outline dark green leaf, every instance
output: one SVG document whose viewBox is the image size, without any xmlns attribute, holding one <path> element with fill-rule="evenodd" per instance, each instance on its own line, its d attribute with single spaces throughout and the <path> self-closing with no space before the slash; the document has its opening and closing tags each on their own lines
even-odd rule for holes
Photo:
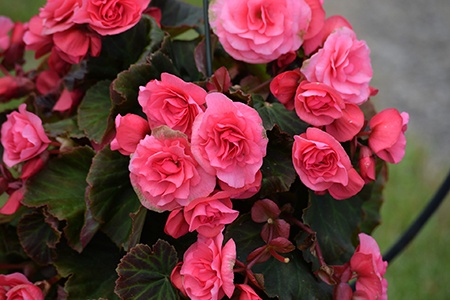
<svg viewBox="0 0 450 300">
<path fill-rule="evenodd" d="M 267 136 L 269 140 L 267 148 L 267 154 L 264 158 L 261 170 L 263 177 L 262 185 L 260 193 L 264 197 L 271 194 L 288 191 L 292 183 L 295 181 L 296 173 L 292 163 L 292 145 L 293 141 L 291 137 L 285 133 L 281 133 L 277 125 L 272 130 L 267 132 Z"/>
<path fill-rule="evenodd" d="M 120 263 L 117 268 L 117 272 L 119 275 L 116 285 L 115 292 L 122 299 L 162 299 L 166 300 L 173 299 L 179 299 L 177 291 L 172 285 L 170 279 L 170 275 L 177 262 L 177 254 L 174 248 L 169 244 L 162 240 L 158 240 L 156 244 L 151 248 L 147 245 L 143 244 L 139 244 L 130 250 L 130 252 L 122 258 Z"/>
<path fill-rule="evenodd" d="M 87 185 L 86 179 L 92 160 L 94 153 L 90 148 L 84 147 L 74 148 L 71 152 L 64 153 L 60 157 L 50 160 L 44 168 L 40 171 L 38 175 L 29 179 L 26 184 L 26 191 L 22 203 L 27 206 L 32 207 L 37 207 L 46 206 L 49 213 L 61 221 L 64 220 L 68 223 L 64 229 L 65 236 L 68 240 L 71 247 L 80 252 L 86 245 L 93 232 L 85 232 L 82 236 L 81 233 L 85 224 L 85 214 L 86 210 L 85 195 Z"/>
<path fill-rule="evenodd" d="M 69 119 L 64 119 L 56 122 L 50 123 L 45 123 L 44 125 L 45 131 L 49 134 L 47 135 L 55 137 L 58 136 L 65 136 L 73 138 L 81 138 L 85 136 L 85 135 L 79 128 L 77 124 L 76 118 L 67 118 Z"/>
<path fill-rule="evenodd" d="M 262 273 L 264 277 L 264 283 L 265 291 L 269 297 L 277 297 L 284 300 L 287 299 L 332 299 L 332 288 L 315 277 L 308 266 L 303 260 L 299 252 L 295 251 L 284 256 L 290 259 L 289 263 L 283 263 L 272 257 L 265 263 L 255 265 L 254 270 L 255 273 Z"/>
<path fill-rule="evenodd" d="M 114 128 L 114 123 L 110 116 L 111 101 L 110 98 L 110 90 L 109 92 L 111 81 L 105 80 L 97 83 L 88 90 L 81 103 L 78 110 L 78 124 L 80 129 L 84 131 L 89 139 L 94 141 L 98 144 L 100 144 L 107 133 Z"/>
<path fill-rule="evenodd" d="M 194 51 L 200 41 L 199 39 L 192 41 L 173 41 L 172 45 L 173 57 L 174 64 L 179 71 L 181 78 L 186 81 L 197 81 L 201 79 L 201 74 L 197 68 L 194 57 L 195 56 Z"/>
<path fill-rule="evenodd" d="M 349 260 L 354 251 L 353 241 L 358 232 L 362 219 L 362 205 L 363 201 L 357 196 L 344 200 L 335 200 L 328 194 L 321 196 L 310 191 L 310 206 L 305 210 L 304 217 L 304 222 L 312 228 L 317 234 L 317 239 L 322 250 L 326 263 L 332 265 L 344 264 Z"/>
<path fill-rule="evenodd" d="M 63 277 L 69 277 L 65 284 L 65 290 L 68 294 L 68 299 L 108 299 L 112 300 L 118 298 L 114 293 L 114 287 L 117 276 L 115 269 L 121 258 L 121 254 L 115 245 L 106 237 L 102 235 L 96 235 L 89 245 L 85 248 L 81 254 L 74 251 L 68 247 L 63 245 L 58 246 L 57 252 L 58 256 L 54 263 L 59 274 Z"/>
<path fill-rule="evenodd" d="M 173 0 L 153 0 L 151 3 L 152 6 L 155 6 L 160 8 L 163 14 L 162 15 L 161 24 L 164 26 L 175 27 L 184 25 L 197 26 L 203 22 L 203 18 L 202 9 L 198 7 L 185 3 L 181 1 Z"/>
<path fill-rule="evenodd" d="M 97 153 L 93 160 L 91 168 L 87 177 L 87 181 L 90 187 L 88 195 L 89 203 L 93 216 L 96 220 L 102 224 L 102 229 L 119 247 L 123 246 L 127 251 L 128 247 L 127 243 L 132 231 L 132 222 L 131 213 L 136 213 L 141 205 L 129 181 L 129 170 L 128 172 L 129 157 L 124 156 L 117 151 L 112 151 L 106 147 Z"/>
<path fill-rule="evenodd" d="M 291 135 L 297 135 L 305 132 L 308 125 L 300 120 L 295 111 L 291 111 L 286 109 L 281 103 L 277 102 L 270 103 L 263 100 L 260 96 L 255 95 L 251 98 L 253 98 L 254 108 L 257 110 L 263 121 L 264 128 L 267 130 L 271 130 L 275 125 L 279 126 L 281 130 Z"/>
<path fill-rule="evenodd" d="M 22 217 L 17 227 L 17 230 L 20 242 L 24 250 L 33 260 L 42 265 L 46 265 L 52 262 L 56 254 L 55 250 L 56 246 L 60 239 L 62 233 L 57 229 L 58 221 L 50 216 L 46 217 L 42 214 L 36 211 L 32 213 L 22 216 Z"/>
</svg>

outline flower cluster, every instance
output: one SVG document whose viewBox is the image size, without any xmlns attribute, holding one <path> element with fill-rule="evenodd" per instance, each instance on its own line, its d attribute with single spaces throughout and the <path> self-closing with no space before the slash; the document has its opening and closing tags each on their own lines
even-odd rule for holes
<svg viewBox="0 0 450 300">
<path fill-rule="evenodd" d="M 0 95 L 2 163 L 0 167 L 0 229 L 11 240 L 6 253 L 0 253 L 7 271 L 21 268 L 30 279 L 42 280 L 35 286 L 21 274 L 0 275 L 0 295 L 7 299 L 81 298 L 134 298 L 137 293 L 147 299 L 155 295 L 169 299 L 255 299 L 281 298 L 387 299 L 386 266 L 375 241 L 369 234 L 379 222 L 379 206 L 365 204 L 380 198 L 388 163 L 399 163 L 405 154 L 408 114 L 391 107 L 377 113 L 372 102 L 378 91 L 370 85 L 372 71 L 369 46 L 355 34 L 350 23 L 342 16 L 327 17 L 321 0 L 213 0 L 209 6 L 210 32 L 204 32 L 202 9 L 176 0 L 70 0 L 49 0 L 28 23 L 14 23 L 6 17 L 0 17 Z M 28 71 L 24 51 L 34 51 L 39 67 Z M 356 291 L 352 291 L 349 282 L 356 279 Z M 101 255 L 105 260 L 92 260 Z"/>
</svg>

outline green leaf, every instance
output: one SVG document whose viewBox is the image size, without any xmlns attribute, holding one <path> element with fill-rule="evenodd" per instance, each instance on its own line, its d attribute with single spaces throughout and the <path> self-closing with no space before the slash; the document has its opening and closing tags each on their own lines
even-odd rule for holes
<svg viewBox="0 0 450 300">
<path fill-rule="evenodd" d="M 85 136 L 85 135 L 79 128 L 77 124 L 77 121 L 75 117 L 73 117 L 50 123 L 45 123 L 44 125 L 45 131 L 49 134 L 47 135 L 55 137 L 58 136 L 65 136 L 73 138 L 81 138 Z"/>
<path fill-rule="evenodd" d="M 163 13 L 162 15 L 161 24 L 164 26 L 175 27 L 185 25 L 195 26 L 199 26 L 203 22 L 203 18 L 202 9 L 199 7 L 191 5 L 190 4 L 175 0 L 153 0 L 151 4 L 153 6 L 159 7 Z"/>
<path fill-rule="evenodd" d="M 32 213 L 24 215 L 19 222 L 17 227 L 17 231 L 20 242 L 24 250 L 33 260 L 42 265 L 47 265 L 52 262 L 56 254 L 56 244 L 60 241 L 61 233 L 58 229 L 58 221 L 50 216 L 46 217 L 42 214 L 36 211 Z"/>
<path fill-rule="evenodd" d="M 194 57 L 195 56 L 194 52 L 196 47 L 200 41 L 199 39 L 192 41 L 173 41 L 172 46 L 172 55 L 174 64 L 179 71 L 181 78 L 186 81 L 196 81 L 200 80 L 201 76 L 200 72 L 197 68 Z"/>
<path fill-rule="evenodd" d="M 335 200 L 328 194 L 321 196 L 310 191 L 310 206 L 306 209 L 303 217 L 305 224 L 310 226 L 317 234 L 317 239 L 322 250 L 326 263 L 332 265 L 344 264 L 349 260 L 354 251 L 353 241 L 359 231 L 359 227 L 362 220 L 362 199 L 357 196 L 344 200 Z"/>
<path fill-rule="evenodd" d="M 264 128 L 267 130 L 271 130 L 275 125 L 279 126 L 281 130 L 291 135 L 298 135 L 305 132 L 308 125 L 302 121 L 300 119 L 295 112 L 286 109 L 282 103 L 276 102 L 271 103 L 264 101 L 261 96 L 256 95 L 252 96 L 254 107 L 258 112 L 263 121 Z"/>
<path fill-rule="evenodd" d="M 264 158 L 261 170 L 263 177 L 261 190 L 260 192 L 262 197 L 276 193 L 288 191 L 291 185 L 295 180 L 297 174 L 296 173 L 292 163 L 292 149 L 293 139 L 288 135 L 280 131 L 277 125 L 272 130 L 267 132 L 267 136 L 269 140 L 267 148 L 267 154 Z"/>
<path fill-rule="evenodd" d="M 105 80 L 99 82 L 90 88 L 88 89 L 78 109 L 78 122 L 80 129 L 84 131 L 89 139 L 94 141 L 98 144 L 100 144 L 109 131 L 113 129 L 114 123 L 110 116 L 111 101 L 110 100 L 110 91 L 109 91 L 111 82 L 109 80 Z"/>
<path fill-rule="evenodd" d="M 179 299 L 177 291 L 172 285 L 170 279 L 171 272 L 177 263 L 177 254 L 174 248 L 168 243 L 162 240 L 158 240 L 152 248 L 144 244 L 139 244 L 130 250 L 122 259 L 116 270 L 119 276 L 116 282 L 115 292 L 122 299 L 162 299 L 166 300 L 173 299 Z"/>
<path fill-rule="evenodd" d="M 231 238 L 235 241 L 236 245 L 237 253 L 237 259 L 242 262 L 246 261 L 248 255 L 254 250 L 264 245 L 265 243 L 260 234 L 263 226 L 263 224 L 254 223 L 251 219 L 250 214 L 244 214 L 231 224 L 227 226 L 224 236 L 225 241 Z"/>
<path fill-rule="evenodd" d="M 89 245 L 85 248 L 81 254 L 76 252 L 64 245 L 60 245 L 57 250 L 58 256 L 54 263 L 59 274 L 63 277 L 69 277 L 66 282 L 64 288 L 68 294 L 68 299 L 96 299 L 100 298 L 113 300 L 118 298 L 114 293 L 114 287 L 117 276 L 115 269 L 122 255 L 114 244 L 106 237 L 102 235 L 96 235 Z"/>
<path fill-rule="evenodd" d="M 74 249 L 81 252 L 92 236 L 93 232 L 82 232 L 85 222 L 86 205 L 85 202 L 85 194 L 87 185 L 86 180 L 94 153 L 89 147 L 79 147 L 60 155 L 60 157 L 50 160 L 44 168 L 35 176 L 29 179 L 26 183 L 26 191 L 22 203 L 27 206 L 32 207 L 39 207 L 46 206 L 49 213 L 61 221 L 65 220 L 67 222 L 64 232 L 70 246 Z"/>
<path fill-rule="evenodd" d="M 141 205 L 129 181 L 129 170 L 128 172 L 129 157 L 124 156 L 117 151 L 113 151 L 106 147 L 95 155 L 87 179 L 90 188 L 88 194 L 89 203 L 93 216 L 98 222 L 102 224 L 102 229 L 113 241 L 119 247 L 123 246 L 127 251 L 128 247 L 127 243 L 132 232 L 133 221 L 129 214 L 137 212 Z"/>
<path fill-rule="evenodd" d="M 284 255 L 284 256 L 290 259 L 289 263 L 283 263 L 272 257 L 265 263 L 255 265 L 253 272 L 263 274 L 264 278 L 264 286 L 266 294 L 270 297 L 277 297 L 281 299 L 332 299 L 332 288 L 328 285 L 316 278 L 313 274 L 310 268 L 301 257 L 301 254 L 297 251 Z"/>
</svg>

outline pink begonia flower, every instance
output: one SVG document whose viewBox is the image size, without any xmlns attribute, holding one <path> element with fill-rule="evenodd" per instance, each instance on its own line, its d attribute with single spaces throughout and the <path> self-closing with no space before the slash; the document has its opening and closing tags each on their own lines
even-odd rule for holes
<svg viewBox="0 0 450 300">
<path fill-rule="evenodd" d="M 323 2 L 320 0 L 305 0 L 305 1 L 309 6 L 311 10 L 311 20 L 306 33 L 304 37 L 304 41 L 318 34 L 322 29 L 324 25 L 326 13 L 323 7 Z"/>
<path fill-rule="evenodd" d="M 124 116 L 118 114 L 115 119 L 115 123 L 116 133 L 115 138 L 111 142 L 111 150 L 118 150 L 122 154 L 127 156 L 135 152 L 136 148 L 139 143 L 146 135 L 151 133 L 150 128 L 147 121 L 143 118 L 137 115 L 129 113 Z"/>
<path fill-rule="evenodd" d="M 224 191 L 228 193 L 229 197 L 232 199 L 247 199 L 253 196 L 257 193 L 258 193 L 261 187 L 262 181 L 262 174 L 259 170 L 256 174 L 254 183 L 248 184 L 243 187 L 239 188 L 234 188 L 230 186 L 226 183 L 220 180 L 218 180 L 218 184 L 220 188 Z"/>
<path fill-rule="evenodd" d="M 360 108 L 360 107 L 354 104 L 347 103 L 342 111 L 342 117 L 335 120 L 330 124 L 325 126 L 325 131 L 333 136 L 337 140 L 340 142 L 344 142 L 349 141 L 355 137 L 360 131 L 364 125 L 365 120 L 364 118 L 364 114 Z"/>
<path fill-rule="evenodd" d="M 1 133 L 1 142 L 4 148 L 3 157 L 3 161 L 8 167 L 12 167 L 17 164 L 37 156 L 45 150 L 51 142 L 45 134 L 41 119 L 36 115 L 30 112 L 26 111 L 26 104 L 21 104 L 19 107 L 19 112 L 15 111 L 7 115 L 7 121 L 2 124 Z"/>
<path fill-rule="evenodd" d="M 331 16 L 326 19 L 320 31 L 315 35 L 309 38 L 305 39 L 303 46 L 304 51 L 306 55 L 310 55 L 312 53 L 320 47 L 322 47 L 325 41 L 330 34 L 335 30 L 342 27 L 346 27 L 352 29 L 351 25 L 344 17 L 339 15 L 334 15 L 336 16 Z"/>
<path fill-rule="evenodd" d="M 198 240 L 188 248 L 184 254 L 183 263 L 181 267 L 180 274 L 182 277 L 183 287 L 188 297 L 193 300 L 217 300 L 222 299 L 225 295 L 231 297 L 234 291 L 235 287 L 233 282 L 234 278 L 233 268 L 236 260 L 236 246 L 234 240 L 230 239 L 222 248 L 223 239 L 223 235 L 219 234 L 213 238 L 207 238 L 201 235 L 198 236 Z"/>
<path fill-rule="evenodd" d="M 30 93 L 35 87 L 33 81 L 25 77 L 5 76 L 0 78 L 0 103 L 8 102 L 9 100 L 22 97 Z"/>
<path fill-rule="evenodd" d="M 25 192 L 23 188 L 14 191 L 9 195 L 8 199 L 5 204 L 1 207 L 0 208 L 0 214 L 6 215 L 10 215 L 15 213 L 18 209 L 20 206 L 21 200 L 22 200 L 24 196 L 24 192 Z"/>
<path fill-rule="evenodd" d="M 115 35 L 123 32 L 129 29 L 138 23 L 144 10 L 148 7 L 150 0 L 82 0 L 82 5 L 75 16 L 73 21 L 76 23 L 83 24 L 87 23 L 92 29 L 102 36 L 109 35 Z"/>
<path fill-rule="evenodd" d="M 5 16 L 0 16 L 0 55 L 8 49 L 10 45 L 10 40 L 9 31 L 14 28 L 14 24 L 11 19 Z"/>
<path fill-rule="evenodd" d="M 36 79 L 36 88 L 38 92 L 42 95 L 53 93 L 59 90 L 61 81 L 62 79 L 59 74 L 55 71 L 50 69 L 48 69 L 39 73 Z"/>
<path fill-rule="evenodd" d="M 169 215 L 164 228 L 164 232 L 169 235 L 176 239 L 188 233 L 189 231 L 189 224 L 186 222 L 183 211 L 183 207 L 178 209 L 172 210 Z"/>
<path fill-rule="evenodd" d="M 149 16 L 155 19 L 155 20 L 159 27 L 161 27 L 162 12 L 160 8 L 156 7 L 148 7 L 148 8 L 144 10 L 142 14 L 148 15 Z"/>
<path fill-rule="evenodd" d="M 147 116 L 151 129 L 161 125 L 166 125 L 172 129 L 181 131 L 190 136 L 192 131 L 192 125 L 196 116 L 200 113 L 204 111 L 204 105 L 207 92 L 195 84 L 186 82 L 179 78 L 169 73 L 161 73 L 161 80 L 152 80 L 145 85 L 147 86 L 141 86 L 138 96 L 139 103 L 142 107 L 144 112 Z"/>
<path fill-rule="evenodd" d="M 262 299 L 249 285 L 245 284 L 236 284 L 236 289 L 237 287 L 240 291 L 239 300 L 262 300 Z"/>
<path fill-rule="evenodd" d="M 91 32 L 76 27 L 72 27 L 62 32 L 57 32 L 53 34 L 53 41 L 55 49 L 60 58 L 67 62 L 71 64 L 77 64 L 89 54 L 94 57 L 99 56 L 101 49 L 101 40 L 99 36 Z"/>
<path fill-rule="evenodd" d="M 24 57 L 25 48 L 25 44 L 23 40 L 24 33 L 28 30 L 28 23 L 16 22 L 12 30 L 11 35 L 10 44 L 8 48 L 3 55 L 4 57 L 2 63 L 7 69 L 13 69 L 18 64 L 22 64 L 25 62 Z M 0 47 L 0 56 L 2 55 L 1 46 Z"/>
<path fill-rule="evenodd" d="M 375 168 L 376 163 L 371 150 L 370 148 L 366 146 L 362 146 L 360 149 L 359 162 L 359 167 L 361 176 L 364 180 L 366 184 L 376 179 Z"/>
<path fill-rule="evenodd" d="M 382 159 L 390 163 L 398 163 L 404 158 L 406 143 L 406 139 L 404 134 L 407 129 L 407 125 L 409 120 L 409 114 L 405 112 L 400 113 L 396 108 L 388 108 L 378 113 L 370 120 L 369 125 L 371 130 L 368 142 L 370 147 L 374 153 Z"/>
<path fill-rule="evenodd" d="M 84 94 L 83 90 L 77 89 L 70 91 L 66 88 L 64 88 L 55 104 L 52 109 L 53 111 L 57 111 L 61 112 L 68 111 L 77 105 L 81 100 Z"/>
<path fill-rule="evenodd" d="M 370 90 L 369 83 L 372 77 L 372 68 L 370 58 L 370 51 L 365 41 L 357 40 L 356 35 L 352 30 L 346 27 L 343 27 L 336 30 L 328 36 L 322 48 L 309 59 L 304 62 L 301 71 L 310 82 L 320 82 L 329 85 L 339 92 L 345 102 L 359 105 L 366 101 L 370 94 Z"/>
<path fill-rule="evenodd" d="M 51 35 L 43 35 L 42 32 L 44 28 L 44 20 L 38 15 L 31 18 L 28 24 L 28 30 L 24 33 L 23 40 L 26 45 L 26 50 L 35 50 L 35 58 L 39 58 L 44 55 L 48 53 L 52 50 L 53 44 L 53 39 Z"/>
<path fill-rule="evenodd" d="M 352 272 L 356 273 L 357 278 L 356 285 L 356 291 L 353 298 L 358 295 L 365 296 L 357 299 L 387 299 L 387 280 L 383 277 L 386 271 L 387 266 L 387 262 L 383 261 L 379 248 L 375 240 L 370 236 L 361 232 L 359 235 L 360 243 L 350 261 L 350 268 Z"/>
<path fill-rule="evenodd" d="M 186 292 L 183 286 L 183 279 L 180 273 L 181 267 L 183 263 L 181 262 L 179 262 L 172 271 L 170 277 L 171 282 L 176 288 L 180 290 L 181 293 L 185 296 L 186 296 Z"/>
<path fill-rule="evenodd" d="M 340 95 L 335 89 L 326 84 L 318 82 L 310 82 L 305 80 L 301 82 L 296 91 L 294 103 L 295 105 L 295 111 L 300 119 L 314 126 L 322 126 L 331 124 L 334 121 L 342 117 L 345 104 Z"/>
<path fill-rule="evenodd" d="M 299 136 L 294 136 L 294 142 L 292 154 L 293 165 L 302 182 L 309 188 L 317 192 L 323 192 L 328 191 L 332 197 L 338 200 L 346 199 L 355 195 L 361 190 L 364 185 L 364 181 L 351 164 L 350 159 L 341 144 L 331 135 L 319 129 L 309 127 L 307 131 Z"/>
<path fill-rule="evenodd" d="M 233 210 L 231 200 L 226 192 L 220 191 L 207 197 L 203 197 L 195 199 L 184 208 L 184 217 L 189 225 L 189 232 L 197 231 L 201 235 L 212 238 L 221 233 L 226 225 L 232 223 L 239 215 L 239 211 Z"/>
<path fill-rule="evenodd" d="M 43 300 L 44 296 L 41 289 L 40 289 L 35 285 L 30 282 L 23 274 L 15 272 L 17 273 L 8 274 L 6 275 L 0 274 L 0 299 L 10 300 L 14 299 L 35 300 Z"/>
<path fill-rule="evenodd" d="M 311 7 L 303 0 L 214 0 L 209 7 L 209 14 L 211 27 L 225 50 L 235 59 L 250 63 L 266 63 L 277 59 L 282 55 L 292 51 L 297 51 L 303 43 L 303 37 L 307 33 L 312 16 Z"/>
<path fill-rule="evenodd" d="M 216 183 L 216 178 L 212 175 L 208 174 L 197 162 L 193 156 L 186 135 L 178 131 L 174 131 L 166 126 L 162 126 L 154 129 L 151 136 L 147 135 L 137 146 L 131 158 L 129 166 L 131 182 L 143 206 L 147 208 L 158 212 L 176 209 L 186 205 L 194 199 L 207 196 L 213 191 Z"/>
<path fill-rule="evenodd" d="M 295 106 L 295 99 L 296 91 L 303 76 L 298 68 L 293 70 L 284 72 L 279 74 L 271 81 L 270 86 L 270 90 L 273 95 L 289 110 L 294 110 Z"/>
<path fill-rule="evenodd" d="M 256 110 L 240 102 L 234 102 L 223 94 L 219 93 L 211 93 L 206 96 L 207 108 L 205 112 L 198 115 L 193 124 L 192 137 L 192 152 L 199 163 L 208 173 L 218 177 L 219 180 L 234 188 L 240 188 L 255 182 L 256 175 L 263 163 L 263 158 L 266 154 L 268 140 L 260 117 Z"/>
<path fill-rule="evenodd" d="M 73 21 L 74 17 L 77 13 L 81 5 L 82 0 L 48 0 L 43 8 L 40 9 L 39 17 L 43 20 L 43 28 L 40 34 L 47 35 L 53 34 L 57 32 L 61 32 L 65 31 L 71 27 L 75 24 Z"/>
</svg>

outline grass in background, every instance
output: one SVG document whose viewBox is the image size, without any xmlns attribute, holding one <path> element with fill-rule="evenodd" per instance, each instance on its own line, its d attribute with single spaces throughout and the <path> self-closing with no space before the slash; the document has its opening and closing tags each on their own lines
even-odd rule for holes
<svg viewBox="0 0 450 300">
<path fill-rule="evenodd" d="M 447 213 L 450 209 L 450 200 L 448 196 L 444 203 L 404 252 L 392 261 L 386 273 L 389 284 L 388 294 L 390 299 L 424 299 L 445 300 L 450 298 L 450 289 L 447 285 L 450 280 L 450 258 L 447 250 L 450 245 L 450 236 L 447 232 L 450 228 L 450 218 Z M 390 165 L 390 177 L 385 192 L 385 202 L 382 208 L 382 224 L 375 230 L 374 235 L 378 242 L 382 251 L 385 252 L 398 238 L 406 229 L 427 203 L 443 180 L 447 170 L 438 168 L 431 170 L 428 164 L 426 149 L 419 142 L 419 138 L 413 139 L 410 134 L 405 158 L 399 165 Z M 39 12 L 38 8 L 44 5 L 44 0 L 17 0 L 12 4 L 6 1 L 0 1 L 0 15 L 5 15 L 16 21 L 26 21 L 32 16 Z M 203 0 L 183 0 L 186 2 L 201 6 Z M 445 162 L 442 168 L 446 167 L 449 163 Z"/>
</svg>

